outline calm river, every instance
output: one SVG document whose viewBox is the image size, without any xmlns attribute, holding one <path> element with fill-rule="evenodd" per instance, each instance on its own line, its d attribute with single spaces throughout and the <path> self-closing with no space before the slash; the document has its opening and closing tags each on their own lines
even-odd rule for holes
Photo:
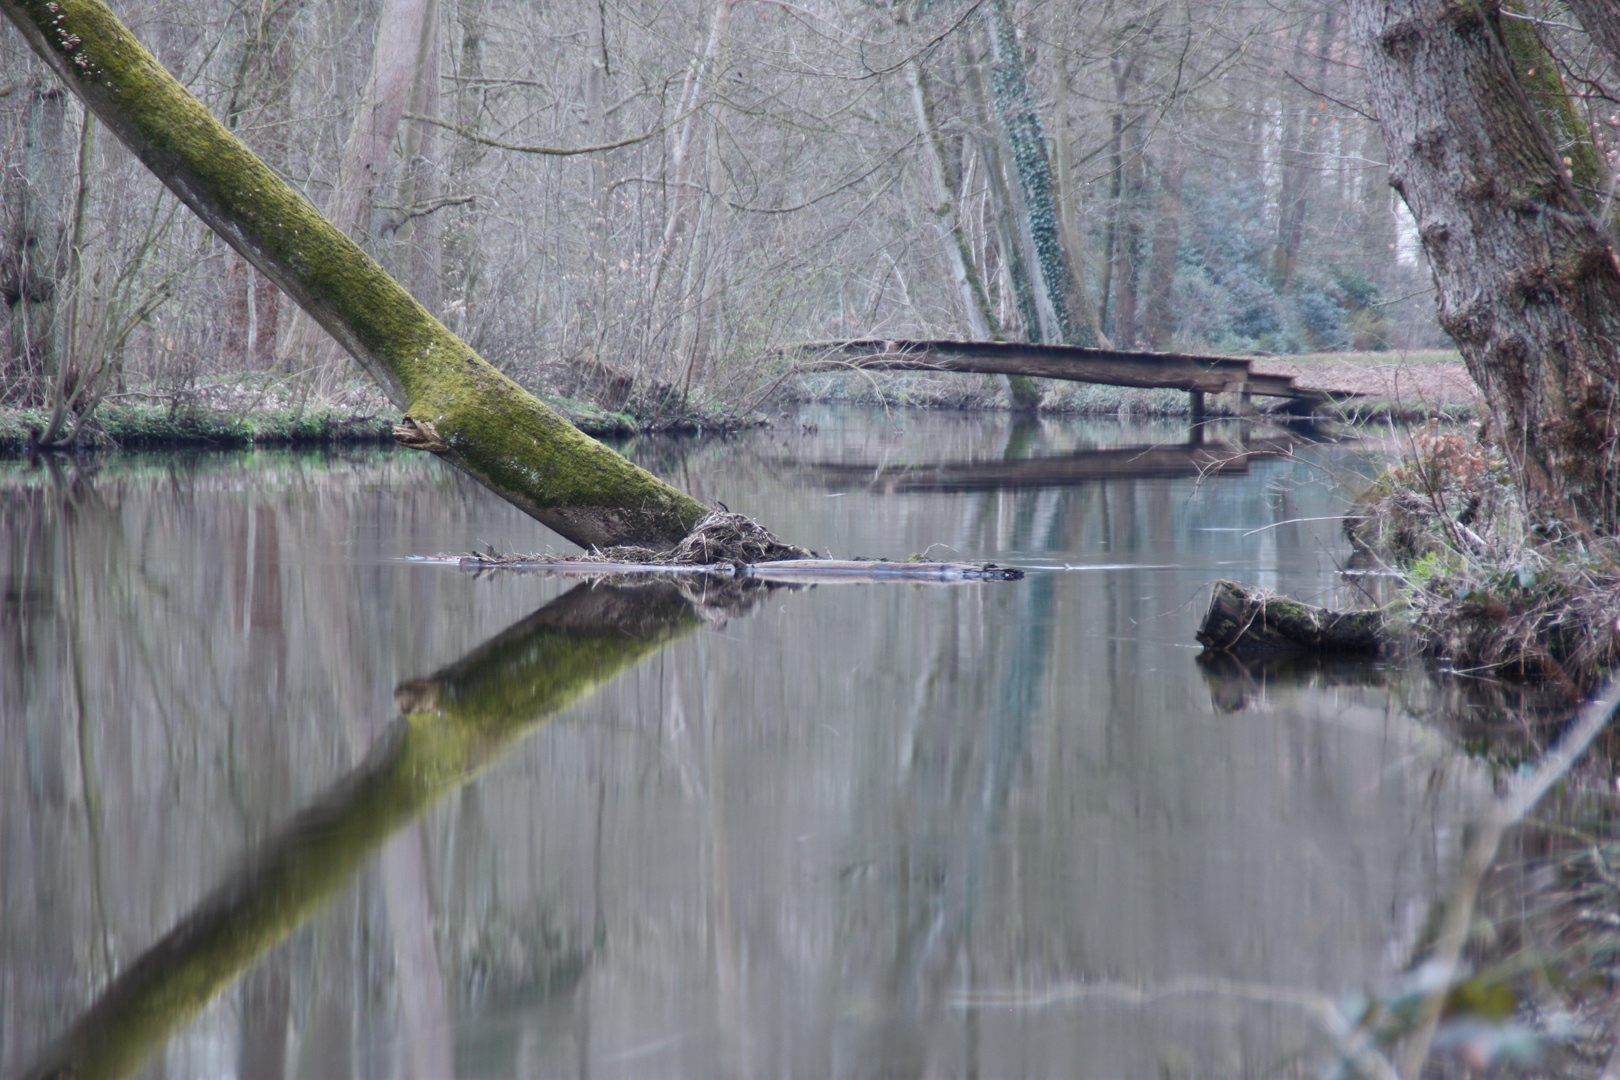
<svg viewBox="0 0 1620 1080">
<path fill-rule="evenodd" d="M 1214 429 L 1197 449 L 1180 426 L 1010 420 L 1008 416 L 809 409 L 769 430 L 729 439 L 631 444 L 625 451 L 707 502 L 720 500 L 821 554 L 983 560 L 1031 568 L 1021 583 L 822 586 L 741 597 L 703 588 L 608 589 L 534 575 L 479 576 L 409 557 L 481 549 L 564 549 L 539 526 L 423 454 L 382 451 L 113 456 L 98 465 L 0 463 L 0 1074 L 73 1059 L 88 1074 L 188 1077 L 1166 1077 L 1295 1073 L 1322 1065 L 1329 1050 L 1300 1001 L 1390 986 L 1454 860 L 1459 827 L 1490 787 L 1433 723 L 1441 692 L 1409 671 L 1282 679 L 1216 674 L 1199 666 L 1194 635 L 1211 578 L 1228 577 L 1328 602 L 1344 599 L 1341 474 L 1363 467 L 1356 449 L 1270 443 L 1200 483 L 1197 466 L 1237 450 L 1238 429 Z"/>
</svg>

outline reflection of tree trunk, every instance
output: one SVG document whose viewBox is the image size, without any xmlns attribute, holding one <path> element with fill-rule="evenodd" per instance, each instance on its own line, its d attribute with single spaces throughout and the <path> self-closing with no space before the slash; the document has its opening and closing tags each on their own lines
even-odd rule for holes
<svg viewBox="0 0 1620 1080">
<path fill-rule="evenodd" d="M 1147 300 L 1142 319 L 1142 337 L 1148 348 L 1156 350 L 1169 348 L 1173 327 L 1173 287 L 1180 227 L 1182 185 L 1185 163 L 1180 144 L 1171 138 L 1166 147 L 1160 173 L 1147 287 Z"/>
<path fill-rule="evenodd" d="M 423 849 L 424 839 L 419 823 L 405 828 L 383 847 L 380 862 L 383 895 L 392 939 L 405 1058 L 403 1073 L 407 1080 L 447 1080 L 455 1075 L 445 984 L 437 945 Z"/>
<path fill-rule="evenodd" d="M 24 113 L 23 143 L 20 166 L 6 178 L 7 202 L 13 207 L 10 237 L 4 267 L 0 269 L 0 290 L 11 309 L 12 340 L 5 382 L 28 387 L 20 404 L 40 404 L 45 387 L 56 375 L 61 362 L 59 305 L 66 266 L 61 200 L 57 195 L 71 171 L 64 141 L 66 95 L 58 85 L 38 81 L 31 87 Z"/>
<path fill-rule="evenodd" d="M 392 834 L 409 824 L 444 796 L 473 780 L 545 720 L 701 623 L 691 605 L 675 587 L 615 588 L 584 584 L 552 602 L 428 679 L 404 684 L 395 694 L 404 717 L 388 728 L 361 765 L 305 810 L 186 915 L 163 939 L 130 962 L 72 1027 L 22 1075 L 29 1076 L 115 1077 L 133 1072 L 173 1034 L 268 950 L 288 936 L 349 886 L 355 874 Z"/>
</svg>

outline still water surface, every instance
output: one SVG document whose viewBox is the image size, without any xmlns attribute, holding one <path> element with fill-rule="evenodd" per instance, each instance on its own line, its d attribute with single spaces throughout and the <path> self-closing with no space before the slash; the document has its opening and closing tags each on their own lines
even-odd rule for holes
<svg viewBox="0 0 1620 1080">
<path fill-rule="evenodd" d="M 737 597 L 700 589 L 609 589 L 538 576 L 476 576 L 408 558 L 484 546 L 529 552 L 558 541 L 500 501 L 423 456 L 384 451 L 117 456 L 97 466 L 0 464 L 0 1073 L 11 1074 L 69 1052 L 162 1077 L 841 1076 L 1117 1077 L 1293 1073 L 1319 1064 L 1325 1047 L 1303 1011 L 1258 991 L 1280 988 L 1340 996 L 1390 984 L 1446 877 L 1458 828 L 1489 790 L 1426 721 L 1437 691 L 1408 671 L 1276 681 L 1207 672 L 1192 639 L 1209 579 L 1229 577 L 1312 598 L 1341 599 L 1343 475 L 1363 467 L 1352 445 L 1249 457 L 1200 482 L 1196 470 L 1239 432 L 1216 429 L 1198 449 L 1178 426 L 1010 421 L 1009 417 L 816 409 L 774 429 L 728 440 L 632 444 L 626 451 L 704 500 L 724 502 L 822 554 L 984 560 L 1043 569 L 1014 584 L 838 586 Z"/>
</svg>

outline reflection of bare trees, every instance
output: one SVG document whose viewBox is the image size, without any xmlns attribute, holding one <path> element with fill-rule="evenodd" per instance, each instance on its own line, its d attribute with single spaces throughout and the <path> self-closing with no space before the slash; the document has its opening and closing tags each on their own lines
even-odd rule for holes
<svg viewBox="0 0 1620 1080">
<path fill-rule="evenodd" d="M 133 960 L 25 1075 L 119 1076 L 130 1072 L 271 947 L 283 940 L 339 893 L 384 841 L 449 792 L 465 784 L 552 714 L 699 622 L 676 591 L 656 586 L 624 590 L 579 586 L 436 675 L 401 687 L 397 695 L 403 716 L 378 739 L 364 762 L 263 845 L 155 945 Z M 390 911 L 399 941 L 396 963 L 414 966 L 429 982 L 411 987 L 411 972 L 403 973 L 407 993 L 420 995 L 403 1003 L 407 1020 L 431 1021 L 431 994 L 439 993 L 433 943 L 409 935 L 430 932 L 424 912 Z M 404 847 L 385 858 L 389 905 L 404 907 L 426 898 L 410 879 L 420 873 L 419 848 Z M 448 1072 L 448 1052 L 425 1044 L 412 1047 L 430 1056 L 411 1060 L 428 1075 Z M 411 1032 L 418 1041 L 443 1038 L 442 1030 Z"/>
</svg>

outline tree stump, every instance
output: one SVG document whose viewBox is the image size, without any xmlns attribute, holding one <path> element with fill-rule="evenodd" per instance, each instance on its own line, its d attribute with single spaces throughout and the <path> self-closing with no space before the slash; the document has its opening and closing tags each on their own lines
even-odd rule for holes
<svg viewBox="0 0 1620 1080">
<path fill-rule="evenodd" d="M 1389 627 L 1386 615 L 1379 611 L 1336 612 L 1269 595 L 1223 579 L 1213 584 L 1210 604 L 1196 637 L 1206 649 L 1247 656 L 1349 653 L 1376 655 L 1389 644 Z"/>
</svg>

